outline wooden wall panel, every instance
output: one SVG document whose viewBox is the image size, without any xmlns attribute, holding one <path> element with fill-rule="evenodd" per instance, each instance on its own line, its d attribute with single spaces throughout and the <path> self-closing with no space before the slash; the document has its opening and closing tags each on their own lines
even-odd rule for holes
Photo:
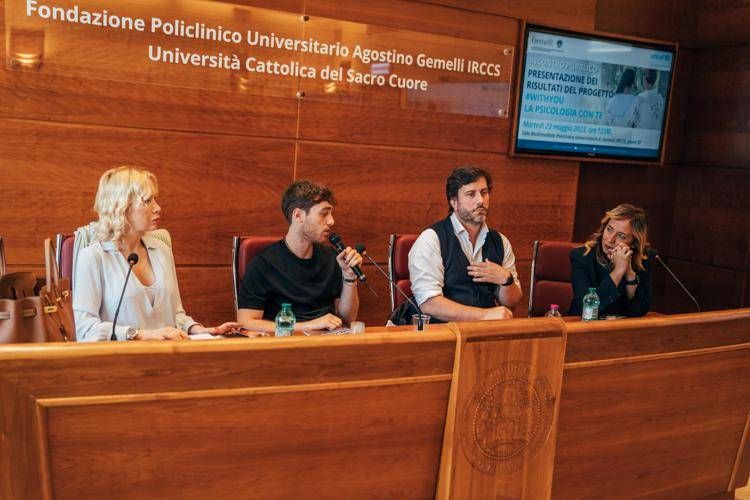
<svg viewBox="0 0 750 500">
<path fill-rule="evenodd" d="M 671 250 L 669 255 L 688 261 L 743 271 L 750 271 L 750 218 L 748 218 L 750 185 L 750 170 L 719 168 L 700 168 L 683 166 L 680 170 L 676 190 Z"/>
<path fill-rule="evenodd" d="M 286 225 L 279 208 L 281 192 L 292 179 L 294 147 L 291 142 L 226 135 L 213 135 L 57 124 L 0 119 L 0 170 L 3 174 L 2 199 L 7 200 L 0 210 L 0 228 L 6 239 L 8 261 L 13 264 L 43 263 L 41 240 L 58 232 L 69 232 L 95 218 L 92 208 L 99 177 L 106 169 L 119 164 L 137 164 L 152 170 L 160 181 L 160 198 L 163 213 L 162 224 L 172 234 L 176 263 L 181 264 L 202 264 L 229 265 L 231 256 L 231 238 L 233 234 L 261 234 L 282 232 Z"/>
<path fill-rule="evenodd" d="M 363 271 L 367 277 L 368 283 L 377 294 L 376 297 L 369 288 L 361 283 L 358 286 L 358 292 L 360 300 L 360 308 L 357 320 L 365 322 L 366 327 L 384 326 L 391 314 L 390 301 L 390 289 L 387 279 L 371 264 L 367 264 L 362 267 Z M 380 265 L 387 272 L 387 265 Z M 350 245 L 355 242 L 346 243 Z"/>
<path fill-rule="evenodd" d="M 537 0 L 533 1 L 511 0 L 498 1 L 494 0 L 424 0 L 430 3 L 453 6 L 457 8 L 495 14 L 501 16 L 518 17 L 536 23 L 582 30 L 590 30 L 594 28 L 598 6 L 601 0 L 570 0 L 563 2 L 552 0 Z"/>
<path fill-rule="evenodd" d="M 649 0 L 596 0 L 596 29 L 605 32 L 629 35 L 652 39 L 691 44 L 695 21 L 692 13 L 698 0 L 661 0 L 657 2 Z"/>
<path fill-rule="evenodd" d="M 216 326 L 228 321 L 236 321 L 236 316 L 234 305 L 232 274 L 231 267 L 192 267 L 178 266 L 177 272 L 181 298 L 186 313 L 205 326 Z"/>
<path fill-rule="evenodd" d="M 415 233 L 446 216 L 445 179 L 454 167 L 465 164 L 475 164 L 487 168 L 493 176 L 495 188 L 491 197 L 490 225 L 509 237 L 517 259 L 530 259 L 534 239 L 567 240 L 571 238 L 578 163 L 509 158 L 502 155 L 434 151 L 301 142 L 297 170 L 297 178 L 309 178 L 328 184 L 338 196 L 338 205 L 334 213 L 338 230 L 347 241 L 365 241 L 373 257 L 380 262 L 386 262 L 387 238 L 390 233 Z"/>
<path fill-rule="evenodd" d="M 692 164 L 732 166 L 748 168 L 750 156 L 750 108 L 747 104 L 750 93 L 750 45 L 742 45 L 737 47 L 714 49 L 696 50 L 692 79 L 692 89 L 689 108 L 694 111 L 688 116 L 688 129 L 685 156 L 685 161 Z"/>
<path fill-rule="evenodd" d="M 692 86 L 692 74 L 694 62 L 694 51 L 681 47 L 679 47 L 673 78 L 672 93 L 670 97 L 668 117 L 665 130 L 664 145 L 664 163 L 670 165 L 682 162 L 685 154 L 687 127 L 690 109 L 690 93 Z"/>
<path fill-rule="evenodd" d="M 746 0 L 733 1 L 723 0 L 719 1 L 711 0 L 697 0 L 696 5 L 697 9 L 695 13 L 695 31 L 693 35 L 695 43 L 703 47 L 712 46 L 746 45 L 750 44 L 750 33 L 747 29 L 747 24 L 750 17 L 750 3 Z"/>
<path fill-rule="evenodd" d="M 462 115 L 396 107 L 372 106 L 305 99 L 300 103 L 300 139 L 355 143 L 478 151 L 507 152 L 510 123 L 508 118 Z M 378 2 L 345 4 L 331 0 L 317 0 L 305 3 L 307 14 L 423 32 L 429 38 L 429 33 L 512 46 L 517 44 L 520 22 L 514 19 L 402 0 L 383 0 Z"/>
<path fill-rule="evenodd" d="M 49 121 L 135 127 L 139 128 L 196 131 L 274 137 L 295 138 L 297 99 L 259 96 L 229 92 L 113 81 L 105 79 L 90 79 L 8 70 L 4 62 L 0 70 L 0 117 L 28 118 Z M 0 0 L 0 54 L 6 55 L 5 2 Z M 279 8 L 288 7 L 287 2 L 282 2 Z"/>
<path fill-rule="evenodd" d="M 492 9 L 462 9 L 467 2 L 456 2 L 454 6 L 449 2 L 427 2 L 400 0 L 380 0 L 372 2 L 341 2 L 337 0 L 305 0 L 305 13 L 311 16 L 318 16 L 369 24 L 423 32 L 514 46 L 517 42 L 518 19 L 521 15 L 505 13 L 502 17 L 493 14 Z M 447 8 L 436 4 L 442 3 L 455 8 Z"/>
<path fill-rule="evenodd" d="M 509 120 L 505 118 L 494 118 L 381 107 L 370 107 L 305 100 L 300 107 L 300 140 L 333 141 L 352 144 L 383 145 L 422 148 L 507 153 L 510 130 Z"/>
<path fill-rule="evenodd" d="M 703 310 L 715 310 L 744 307 L 748 304 L 748 297 L 746 293 L 750 272 L 744 272 L 682 260 L 671 257 L 666 261 L 672 270 L 694 296 Z M 674 280 L 670 277 L 665 275 L 664 280 L 664 310 L 673 313 L 696 312 L 695 305 Z"/>
<path fill-rule="evenodd" d="M 297 100 L 240 95 L 227 92 L 215 92 L 208 99 L 206 91 L 191 89 L 62 77 L 53 77 L 0 70 L 0 116 L 62 122 L 120 126 L 154 129 L 195 131 L 290 138 L 295 138 Z"/>
<path fill-rule="evenodd" d="M 273 2 L 269 2 L 268 0 L 232 0 L 232 4 L 252 7 L 256 7 L 291 12 L 303 12 L 305 0 L 273 0 Z M 214 1 L 218 3 L 228 3 L 223 0 L 208 0 L 210 1 Z"/>
</svg>

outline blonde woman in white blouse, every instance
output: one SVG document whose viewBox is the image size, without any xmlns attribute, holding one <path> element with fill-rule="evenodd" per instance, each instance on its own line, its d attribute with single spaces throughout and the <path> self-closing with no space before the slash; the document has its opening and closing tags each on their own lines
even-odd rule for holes
<svg viewBox="0 0 750 500">
<path fill-rule="evenodd" d="M 129 266 L 126 257 L 134 252 L 139 257 L 125 290 L 115 332 L 116 340 L 176 340 L 188 338 L 188 334 L 204 333 L 225 334 L 238 329 L 241 325 L 231 322 L 209 328 L 203 326 L 185 313 L 181 302 L 172 250 L 164 242 L 146 234 L 158 228 L 161 210 L 157 202 L 158 186 L 155 176 L 151 172 L 124 165 L 105 172 L 100 179 L 94 207 L 99 216 L 96 226 L 95 242 L 80 251 L 74 277 L 75 286 L 73 303 L 78 341 L 105 341 L 111 338 L 114 316 Z"/>
</svg>

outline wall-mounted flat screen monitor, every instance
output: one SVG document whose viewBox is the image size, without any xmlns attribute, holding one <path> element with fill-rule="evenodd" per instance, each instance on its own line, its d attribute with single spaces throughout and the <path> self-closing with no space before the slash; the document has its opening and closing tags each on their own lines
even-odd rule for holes
<svg viewBox="0 0 750 500">
<path fill-rule="evenodd" d="M 565 156 L 585 158 L 609 158 L 642 161 L 661 161 L 664 134 L 677 46 L 572 32 L 527 24 L 524 41 L 512 152 L 518 154 Z"/>
</svg>

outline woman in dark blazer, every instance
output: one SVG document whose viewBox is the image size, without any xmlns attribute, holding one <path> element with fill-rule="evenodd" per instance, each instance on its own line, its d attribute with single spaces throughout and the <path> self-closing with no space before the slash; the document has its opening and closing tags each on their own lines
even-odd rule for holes
<svg viewBox="0 0 750 500">
<path fill-rule="evenodd" d="M 572 282 L 574 296 L 569 315 L 581 315 L 583 299 L 590 287 L 595 287 L 600 300 L 599 317 L 608 315 L 643 316 L 649 311 L 651 303 L 652 264 L 655 252 L 649 248 L 646 213 L 643 209 L 627 204 L 622 204 L 605 213 L 600 226 L 583 247 L 577 248 L 571 252 Z"/>
</svg>

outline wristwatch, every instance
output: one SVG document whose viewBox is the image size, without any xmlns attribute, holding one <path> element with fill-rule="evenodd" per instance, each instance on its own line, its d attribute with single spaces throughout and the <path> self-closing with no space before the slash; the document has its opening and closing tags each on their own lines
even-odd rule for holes
<svg viewBox="0 0 750 500">
<path fill-rule="evenodd" d="M 626 285 L 637 285 L 639 284 L 639 280 L 637 274 L 635 278 L 633 281 L 625 279 L 624 281 Z"/>
<path fill-rule="evenodd" d="M 125 337 L 127 341 L 132 341 L 137 339 L 139 330 L 135 328 L 131 327 L 130 327 L 126 330 L 126 334 Z"/>
</svg>

